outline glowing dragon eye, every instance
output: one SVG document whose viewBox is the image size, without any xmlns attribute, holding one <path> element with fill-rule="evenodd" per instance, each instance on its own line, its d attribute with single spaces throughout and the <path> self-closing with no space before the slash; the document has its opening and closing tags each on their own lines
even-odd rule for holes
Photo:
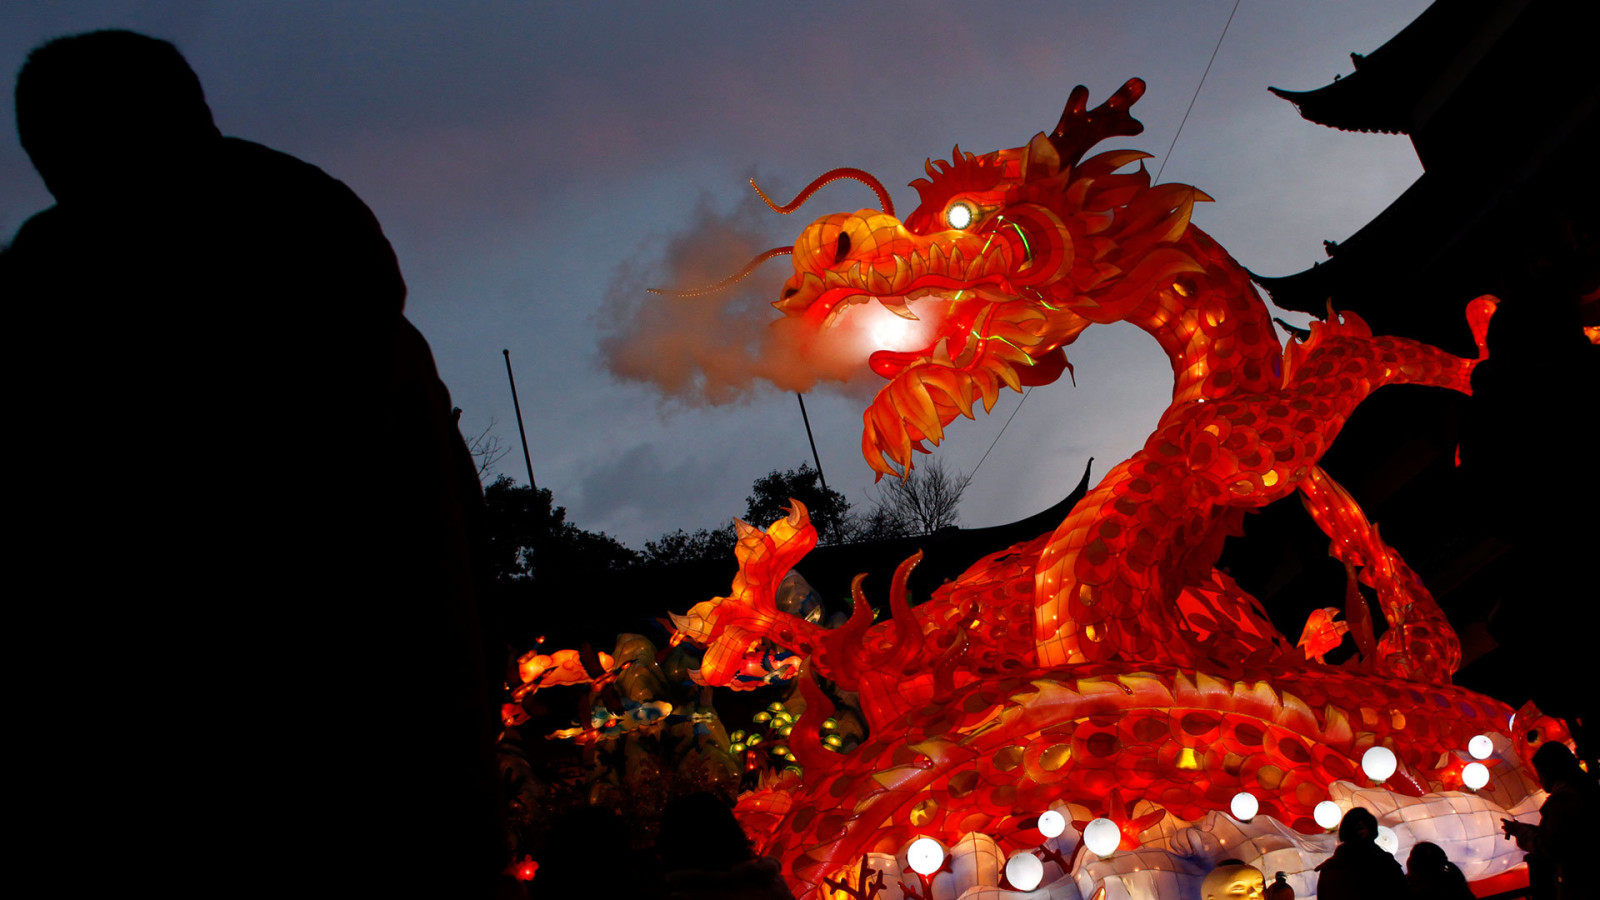
<svg viewBox="0 0 1600 900">
<path fill-rule="evenodd" d="M 964 230 L 971 226 L 975 217 L 974 209 L 970 204 L 963 201 L 958 201 L 950 206 L 946 212 L 946 218 L 950 227 L 957 230 Z"/>
</svg>

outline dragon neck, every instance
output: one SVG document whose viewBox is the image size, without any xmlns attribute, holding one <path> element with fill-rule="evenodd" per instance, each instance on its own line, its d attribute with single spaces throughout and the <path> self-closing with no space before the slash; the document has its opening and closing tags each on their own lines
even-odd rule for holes
<svg viewBox="0 0 1600 900">
<path fill-rule="evenodd" d="M 1169 358 L 1174 374 L 1173 403 L 1166 415 L 1202 400 L 1214 400 L 1231 395 L 1254 393 L 1278 387 L 1281 381 L 1281 347 L 1272 326 L 1269 311 L 1242 268 L 1205 233 L 1191 226 L 1177 244 L 1203 266 L 1203 272 L 1186 273 L 1166 286 L 1154 290 L 1128 315 L 1127 320 L 1153 336 Z"/>
</svg>

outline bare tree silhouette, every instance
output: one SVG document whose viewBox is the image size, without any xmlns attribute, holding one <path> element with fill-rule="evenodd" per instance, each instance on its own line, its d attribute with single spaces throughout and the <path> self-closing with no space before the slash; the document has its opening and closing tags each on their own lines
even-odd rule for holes
<svg viewBox="0 0 1600 900">
<path fill-rule="evenodd" d="M 956 524 L 960 499 L 971 479 L 970 475 L 948 472 L 940 461 L 936 458 L 911 470 L 905 479 L 892 479 L 878 489 L 872 508 L 864 519 L 868 528 L 881 532 L 878 536 L 925 534 Z"/>
</svg>

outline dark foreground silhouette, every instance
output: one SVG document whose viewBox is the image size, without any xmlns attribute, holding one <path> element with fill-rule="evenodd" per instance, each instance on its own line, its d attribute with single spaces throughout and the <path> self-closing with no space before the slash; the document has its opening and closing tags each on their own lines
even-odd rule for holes
<svg viewBox="0 0 1600 900">
<path fill-rule="evenodd" d="M 493 717 L 470 549 L 482 497 L 426 342 L 401 314 L 406 291 L 393 253 L 371 211 L 345 186 L 311 165 L 253 143 L 219 135 L 195 75 L 171 44 L 126 32 L 97 32 L 53 41 L 34 51 L 16 82 L 19 138 L 58 203 L 27 221 L 0 257 L 0 300 L 6 309 L 11 458 L 7 483 L 12 533 L 9 599 L 21 719 L 12 730 L 45 841 L 83 866 L 115 868 L 118 884 L 159 884 L 165 893 L 231 896 L 240 886 L 277 883 L 311 896 L 475 896 L 491 892 L 500 856 L 492 762 Z"/>
</svg>

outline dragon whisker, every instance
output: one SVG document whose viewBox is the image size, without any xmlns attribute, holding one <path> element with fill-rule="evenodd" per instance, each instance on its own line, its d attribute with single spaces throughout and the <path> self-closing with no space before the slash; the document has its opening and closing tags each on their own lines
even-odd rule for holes
<svg viewBox="0 0 1600 900">
<path fill-rule="evenodd" d="M 787 246 L 780 246 L 764 251 L 749 262 L 738 272 L 713 284 L 693 289 L 678 289 L 648 288 L 648 292 L 661 295 L 682 298 L 692 298 L 722 291 L 742 280 L 761 264 L 774 257 L 791 254 L 794 248 Z"/>
<path fill-rule="evenodd" d="M 752 178 L 749 183 L 762 199 L 772 210 L 781 214 L 788 214 L 799 208 L 820 188 L 834 181 L 846 178 L 858 180 L 873 190 L 884 213 L 894 217 L 893 203 L 885 187 L 871 174 L 859 169 L 850 167 L 842 167 L 831 170 L 816 178 L 789 203 L 780 206 L 774 203 Z"/>
</svg>

